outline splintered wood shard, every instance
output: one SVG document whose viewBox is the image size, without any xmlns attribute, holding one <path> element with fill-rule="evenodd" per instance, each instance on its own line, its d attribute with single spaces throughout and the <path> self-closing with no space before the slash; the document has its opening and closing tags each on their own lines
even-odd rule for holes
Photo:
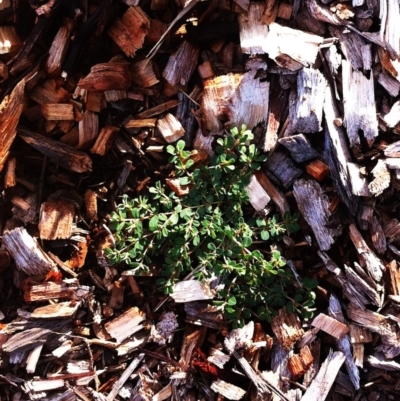
<svg viewBox="0 0 400 401">
<path fill-rule="evenodd" d="M 38 134 L 25 128 L 19 127 L 18 132 L 19 136 L 27 143 L 51 159 L 56 163 L 68 170 L 80 173 L 92 171 L 92 161 L 89 156 L 85 153 L 78 151 L 74 148 L 59 141 Z"/>
<path fill-rule="evenodd" d="M 330 202 L 324 193 L 320 185 L 314 180 L 301 179 L 295 182 L 293 188 L 293 193 L 299 208 L 305 219 L 312 229 L 321 250 L 329 250 L 331 246 L 335 241 L 335 238 L 340 235 L 342 230 L 340 226 L 333 228 L 329 228 L 328 226 L 330 219 L 331 213 L 329 209 Z"/>
<path fill-rule="evenodd" d="M 275 60 L 277 64 L 292 70 L 300 69 L 304 66 L 309 66 L 314 64 L 317 57 L 319 46 L 323 42 L 323 37 L 287 27 L 274 23 L 269 25 L 269 33 L 263 44 L 263 49 L 265 53 L 268 53 L 269 57 Z M 288 58 L 295 62 L 294 65 Z"/>
<path fill-rule="evenodd" d="M 2 350 L 8 353 L 11 353 L 23 349 L 28 350 L 34 348 L 39 345 L 44 344 L 51 333 L 51 331 L 47 329 L 36 327 L 37 328 L 28 329 L 13 335 L 2 345 Z"/>
<path fill-rule="evenodd" d="M 24 227 L 19 227 L 10 231 L 6 231 L 3 236 L 3 243 L 14 259 L 19 269 L 20 269 L 28 275 L 38 275 L 45 274 L 55 266 L 54 262 L 52 261 L 42 249 L 34 238 L 30 236 Z"/>
<path fill-rule="evenodd" d="M 80 88 L 95 91 L 119 90 L 126 89 L 131 85 L 131 74 L 128 62 L 122 61 L 119 62 L 115 61 L 111 61 L 107 63 L 96 64 L 92 67 L 90 73 L 84 78 L 80 80 L 78 84 Z"/>
<path fill-rule="evenodd" d="M 381 314 L 365 309 L 356 307 L 350 304 L 348 308 L 347 313 L 350 319 L 362 327 L 376 333 L 380 334 L 382 343 L 382 349 L 387 359 L 395 358 L 396 356 L 400 355 L 400 347 L 399 334 L 395 328 L 395 327 L 389 324 L 389 318 Z"/>
<path fill-rule="evenodd" d="M 304 333 L 303 329 L 301 327 L 301 323 L 298 317 L 294 313 L 290 314 L 287 312 L 286 308 L 283 308 L 278 311 L 278 315 L 273 318 L 271 326 L 272 330 L 277 338 L 278 341 L 282 348 L 286 350 L 291 350 L 294 346 L 297 341 L 301 339 Z"/>
<path fill-rule="evenodd" d="M 318 70 L 310 68 L 304 68 L 298 73 L 297 80 L 297 94 L 293 91 L 290 100 L 290 121 L 288 129 L 288 133 L 296 132 L 309 133 L 318 132 L 322 130 L 322 112 L 325 93 L 326 81 L 323 75 Z"/>
<path fill-rule="evenodd" d="M 93 290 L 87 286 L 79 285 L 77 280 L 70 280 L 56 283 L 51 281 L 42 283 L 31 283 L 25 287 L 24 298 L 26 302 L 31 302 L 48 300 L 55 299 L 61 299 L 82 300 L 86 299 Z"/>
<path fill-rule="evenodd" d="M 286 147 L 289 151 L 294 160 L 299 163 L 310 160 L 319 156 L 318 152 L 315 149 L 311 144 L 309 140 L 304 135 L 301 134 L 297 135 L 289 136 L 279 139 L 279 143 Z"/>
<path fill-rule="evenodd" d="M 360 258 L 365 264 L 365 266 L 372 278 L 378 283 L 381 279 L 385 268 L 380 260 L 371 249 L 370 249 L 357 228 L 353 223 L 349 227 L 350 240 L 351 239 L 358 253 Z"/>
<path fill-rule="evenodd" d="M 226 382 L 222 380 L 218 379 L 218 380 L 212 383 L 210 388 L 215 392 L 221 395 L 230 400 L 237 400 L 237 401 L 243 398 L 246 393 L 247 392 L 242 389 L 232 384 Z"/>
<path fill-rule="evenodd" d="M 0 172 L 2 171 L 9 153 L 9 150 L 13 142 L 16 135 L 16 130 L 23 108 L 24 103 L 23 100 L 24 95 L 25 81 L 21 80 L 15 87 L 11 94 L 5 98 L 0 105 Z"/>
<path fill-rule="evenodd" d="M 349 335 L 344 335 L 339 339 L 337 341 L 338 348 L 345 356 L 345 365 L 351 381 L 355 389 L 358 390 L 360 387 L 360 374 L 358 369 L 354 361 L 350 339 Z M 329 313 L 330 317 L 335 319 L 345 326 L 347 331 L 349 331 L 349 328 L 347 328 L 346 323 L 339 300 L 335 296 L 331 295 L 329 301 Z"/>
<path fill-rule="evenodd" d="M 165 68 L 163 74 L 163 76 L 168 83 L 172 86 L 180 85 L 185 86 L 188 82 L 192 75 L 195 70 L 200 51 L 200 49 L 196 46 L 187 41 L 184 41 L 176 52 L 171 55 Z"/>
<path fill-rule="evenodd" d="M 326 123 L 325 136 L 325 153 L 332 177 L 339 196 L 342 201 L 354 215 L 357 211 L 358 201 L 353 192 L 350 174 L 348 169 L 348 165 L 352 160 L 346 141 L 345 134 L 343 128 L 334 123 L 340 116 L 339 112 L 335 103 L 331 88 L 327 85 L 325 95 L 324 110 Z"/>
<path fill-rule="evenodd" d="M 41 319 L 70 318 L 74 316 L 80 306 L 80 302 L 61 302 L 50 305 L 39 307 L 32 312 L 30 316 L 31 319 Z"/>
<path fill-rule="evenodd" d="M 316 401 L 314 400 L 324 401 L 328 395 L 329 392 L 343 363 L 344 363 L 345 357 L 342 352 L 334 352 L 333 353 L 331 349 L 328 356 L 322 365 L 317 375 L 310 385 L 301 399 L 301 401 Z"/>
<path fill-rule="evenodd" d="M 400 6 L 398 1 L 394 0 L 379 0 L 379 18 L 381 19 L 380 32 L 380 38 L 388 45 L 389 51 L 395 52 L 395 56 L 400 57 L 400 26 L 398 22 L 400 17 Z"/>
<path fill-rule="evenodd" d="M 70 19 L 66 19 L 63 26 L 60 28 L 53 41 L 49 51 L 49 56 L 46 63 L 46 69 L 49 75 L 55 77 L 60 75 L 62 71 L 61 72 L 62 63 L 63 63 L 69 46 L 70 38 L 71 33 L 73 28 L 73 21 Z"/>
<path fill-rule="evenodd" d="M 128 57 L 133 57 L 138 49 L 142 48 L 146 35 L 148 34 L 150 27 L 150 20 L 148 17 L 139 6 L 135 7 L 129 7 L 122 17 L 122 19 L 116 18 L 108 31 L 109 35 L 114 41 Z"/>
<path fill-rule="evenodd" d="M 119 344 L 121 342 L 143 328 L 140 324 L 145 318 L 145 314 L 135 307 L 132 307 L 113 320 L 105 324 L 105 329 L 112 337 L 116 339 Z"/>
<path fill-rule="evenodd" d="M 261 3 L 251 3 L 247 14 L 243 13 L 239 15 L 240 37 L 240 43 L 243 53 L 248 54 L 264 54 L 263 44 L 270 30 L 263 20 L 263 16 L 265 4 Z"/>
<path fill-rule="evenodd" d="M 269 89 L 269 82 L 260 80 L 256 78 L 257 70 L 252 70 L 244 74 L 231 74 L 219 76 L 211 80 L 204 81 L 204 91 L 202 99 L 202 108 L 205 119 L 205 129 L 212 132 L 219 132 L 223 127 L 223 121 L 227 121 L 226 126 L 230 127 L 245 124 L 250 130 L 257 124 L 268 119 Z"/>
<path fill-rule="evenodd" d="M 378 123 L 376 113 L 375 97 L 373 76 L 372 73 L 368 79 L 362 72 L 354 70 L 348 61 L 342 60 L 343 82 L 343 95 L 346 106 L 344 109 L 344 120 L 351 148 L 360 144 L 360 140 L 358 132 L 361 129 L 370 147 L 378 135 Z"/>
</svg>

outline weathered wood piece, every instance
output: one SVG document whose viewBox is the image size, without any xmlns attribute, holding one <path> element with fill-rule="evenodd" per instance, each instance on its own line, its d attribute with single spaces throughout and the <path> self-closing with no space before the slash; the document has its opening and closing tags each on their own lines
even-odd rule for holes
<svg viewBox="0 0 400 401">
<path fill-rule="evenodd" d="M 142 361 L 144 357 L 144 353 L 140 354 L 134 359 L 132 361 L 125 371 L 122 374 L 119 378 L 113 385 L 111 390 L 107 397 L 106 396 L 105 401 L 113 401 L 118 394 L 125 383 L 129 378 Z"/>
<path fill-rule="evenodd" d="M 344 265 L 345 274 L 348 282 L 352 284 L 359 294 L 362 294 L 365 298 L 370 300 L 375 306 L 381 307 L 383 300 L 379 294 L 376 288 L 376 284 L 372 281 L 370 277 L 363 272 L 361 266 L 356 271 L 348 266 Z"/>
<path fill-rule="evenodd" d="M 231 74 L 219 76 L 211 80 L 207 80 L 204 84 L 204 91 L 201 104 L 205 120 L 203 131 L 219 132 L 223 129 L 223 120 L 226 126 L 230 127 L 234 126 L 241 127 L 242 124 L 246 124 L 248 128 L 252 129 L 255 125 L 268 119 L 269 92 L 269 82 L 256 78 L 257 70 L 252 70 L 244 74 Z"/>
<path fill-rule="evenodd" d="M 264 10 L 265 6 L 263 3 L 251 3 L 247 14 L 245 13 L 239 15 L 240 37 L 240 41 L 242 52 L 246 54 L 264 54 L 263 46 L 265 39 L 268 35 L 269 29 L 265 22 L 267 10 Z"/>
<path fill-rule="evenodd" d="M 316 327 L 325 332 L 329 334 L 339 340 L 344 337 L 349 330 L 347 326 L 339 321 L 333 318 L 322 313 L 315 317 L 312 323 L 312 326 Z"/>
<path fill-rule="evenodd" d="M 239 400 L 243 398 L 246 393 L 247 392 L 242 389 L 232 384 L 226 382 L 222 380 L 218 379 L 217 381 L 212 382 L 211 386 L 210 388 L 215 392 L 221 395 L 230 400 Z"/>
<path fill-rule="evenodd" d="M 135 7 L 128 7 L 127 11 L 123 14 L 122 19 L 116 18 L 107 33 L 128 57 L 133 57 L 138 49 L 142 48 L 146 36 L 150 28 L 150 21 L 148 17 L 139 6 Z"/>
<path fill-rule="evenodd" d="M 299 70 L 304 66 L 309 66 L 313 65 L 317 57 L 319 44 L 323 41 L 322 37 L 283 26 L 276 23 L 271 23 L 269 26 L 269 33 L 263 45 L 264 52 L 268 54 L 270 58 L 276 61 L 278 65 L 289 69 L 293 71 Z"/>
<path fill-rule="evenodd" d="M 98 116 L 96 113 L 89 111 L 84 111 L 82 118 L 79 122 L 79 134 L 78 149 L 87 149 L 93 146 L 98 136 L 99 132 L 99 123 Z"/>
<path fill-rule="evenodd" d="M 319 156 L 318 152 L 315 149 L 311 144 L 307 137 L 302 134 L 297 135 L 289 136 L 279 139 L 279 143 L 286 147 L 289 151 L 294 160 L 299 163 L 310 160 Z M 320 103 L 323 104 L 323 101 Z"/>
<path fill-rule="evenodd" d="M 322 181 L 328 176 L 330 172 L 329 168 L 325 163 L 318 159 L 312 161 L 306 165 L 306 170 L 308 174 L 318 181 Z"/>
<path fill-rule="evenodd" d="M 79 173 L 87 172 L 92 170 L 92 162 L 90 158 L 87 154 L 77 150 L 70 146 L 63 143 L 36 133 L 26 128 L 18 127 L 18 134 L 24 141 L 61 166 L 65 169 Z"/>
<path fill-rule="evenodd" d="M 346 369 L 352 384 L 357 391 L 360 387 L 360 375 L 357 367 L 354 361 L 350 339 L 349 335 L 346 334 L 337 341 L 339 351 L 341 351 L 346 356 L 345 363 Z M 345 326 L 348 332 L 349 330 L 343 314 L 342 308 L 338 299 L 332 294 L 329 299 L 329 313 L 330 317 L 334 318 Z"/>
<path fill-rule="evenodd" d="M 32 302 L 57 299 L 85 300 L 92 291 L 91 287 L 80 285 L 76 279 L 71 280 L 65 280 L 61 282 L 52 282 L 52 281 L 41 283 L 31 283 L 24 289 L 24 298 L 26 302 Z"/>
<path fill-rule="evenodd" d="M 281 120 L 283 116 L 286 106 L 288 97 L 288 93 L 281 87 L 278 76 L 273 76 L 271 80 L 270 88 L 269 105 L 267 125 L 263 147 L 264 152 L 267 152 L 275 148 L 278 138 L 278 132 L 281 125 Z"/>
<path fill-rule="evenodd" d="M 380 260 L 368 246 L 364 240 L 361 234 L 353 223 L 349 227 L 350 238 L 355 246 L 361 260 L 365 266 L 371 276 L 374 280 L 378 282 L 381 280 L 383 272 L 385 268 Z"/>
<path fill-rule="evenodd" d="M 110 149 L 116 136 L 119 131 L 119 128 L 114 126 L 104 126 L 101 130 L 94 144 L 90 150 L 89 149 L 90 153 L 96 154 L 102 156 L 104 156 Z"/>
<path fill-rule="evenodd" d="M 181 124 L 173 114 L 169 113 L 164 117 L 157 121 L 157 127 L 163 137 L 167 143 L 171 143 L 176 141 L 184 136 L 185 131 Z"/>
<path fill-rule="evenodd" d="M 215 293 L 211 290 L 209 285 L 207 283 L 203 283 L 197 280 L 186 280 L 176 283 L 173 287 L 173 292 L 169 295 L 178 303 L 183 303 L 196 301 L 213 299 L 215 297 Z"/>
<path fill-rule="evenodd" d="M 279 179 L 279 181 L 285 189 L 289 188 L 295 181 L 295 180 L 301 176 L 302 172 L 294 163 L 290 157 L 284 152 L 277 150 L 267 159 L 265 166 L 271 178 Z"/>
<path fill-rule="evenodd" d="M 271 325 L 272 330 L 277 338 L 278 341 L 282 348 L 286 350 L 291 350 L 294 346 L 297 341 L 301 339 L 304 333 L 303 329 L 301 327 L 301 323 L 297 315 L 288 313 L 284 307 L 278 311 L 278 315 L 273 318 Z"/>
<path fill-rule="evenodd" d="M 311 68 L 304 68 L 297 74 L 297 94 L 293 91 L 290 97 L 290 104 L 289 125 L 286 132 L 290 134 L 295 132 L 300 133 L 310 133 L 322 131 L 322 112 L 325 93 L 326 80 L 319 70 Z"/>
<path fill-rule="evenodd" d="M 4 175 L 4 187 L 7 188 L 14 187 L 16 184 L 16 157 L 13 156 L 9 156 L 7 162 L 6 167 Z"/>
<path fill-rule="evenodd" d="M 328 250 L 335 241 L 335 238 L 340 235 L 342 230 L 341 226 L 334 228 L 328 227 L 331 214 L 329 210 L 329 205 L 330 203 L 319 184 L 313 180 L 302 179 L 295 182 L 293 188 L 293 193 L 299 208 L 305 219 L 311 227 L 321 250 Z"/>
<path fill-rule="evenodd" d="M 92 91 L 97 91 L 118 90 L 127 89 L 131 84 L 131 74 L 128 62 L 115 60 L 105 63 L 97 64 L 92 67 L 89 74 L 78 82 L 80 88 Z"/>
<path fill-rule="evenodd" d="M 301 399 L 301 401 L 313 401 L 317 400 L 324 401 L 328 395 L 329 392 L 342 365 L 345 359 L 344 353 L 338 351 L 332 353 L 332 349 L 322 365 L 317 375 L 311 384 L 307 389 L 305 393 Z"/>
<path fill-rule="evenodd" d="M 387 249 L 387 245 L 385 233 L 379 221 L 376 216 L 373 216 L 371 224 L 371 227 L 370 232 L 373 245 L 375 249 L 379 254 L 383 254 L 386 250 Z"/>
<path fill-rule="evenodd" d="M 399 41 L 400 35 L 400 28 L 398 23 L 398 19 L 400 16 L 400 8 L 398 3 L 394 0 L 387 1 L 379 1 L 380 8 L 379 13 L 379 17 L 381 20 L 380 31 L 380 35 L 381 39 L 385 42 L 390 52 L 394 55 L 393 60 L 400 55 L 400 45 Z"/>
<path fill-rule="evenodd" d="M 65 120 L 74 120 L 74 112 L 72 104 L 63 104 L 59 103 L 57 104 L 41 104 L 41 110 L 43 115 L 46 119 L 50 121 Z"/>
<path fill-rule="evenodd" d="M 23 99 L 24 95 L 25 81 L 21 80 L 15 87 L 10 95 L 5 98 L 0 105 L 1 112 L 0 117 L 0 173 L 3 169 L 9 154 L 9 150 L 13 142 L 16 135 L 16 130 L 23 107 Z"/>
<path fill-rule="evenodd" d="M 46 63 L 46 68 L 48 75 L 55 77 L 60 76 L 62 71 L 62 65 L 65 59 L 67 51 L 68 51 L 71 33 L 74 25 L 72 20 L 67 18 L 64 22 L 63 26 L 61 26 L 53 40 L 52 44 L 49 51 L 49 56 Z"/>
<path fill-rule="evenodd" d="M 3 243 L 8 251 L 14 259 L 18 268 L 28 275 L 45 274 L 55 266 L 53 262 L 42 249 L 34 238 L 30 236 L 28 232 L 21 226 L 10 231 L 6 231 L 3 236 Z"/>
<path fill-rule="evenodd" d="M 293 377 L 297 378 L 304 375 L 308 370 L 313 363 L 314 359 L 312 355 L 308 346 L 300 348 L 300 353 L 289 357 L 288 363 L 288 367 Z"/>
<path fill-rule="evenodd" d="M 353 215 L 357 211 L 358 200 L 353 194 L 350 175 L 348 169 L 348 163 L 352 162 L 349 150 L 347 146 L 345 135 L 342 127 L 335 124 L 340 115 L 334 100 L 332 89 L 328 85 L 325 95 L 324 110 L 326 123 L 325 136 L 325 154 L 336 189 L 340 198 L 344 204 L 348 207 Z"/>
<path fill-rule="evenodd" d="M 259 181 L 255 175 L 252 175 L 249 183 L 246 189 L 247 193 L 249 197 L 249 201 L 256 211 L 261 211 L 267 206 L 271 199 L 263 186 Z"/>
<path fill-rule="evenodd" d="M 399 270 L 397 262 L 394 260 L 387 264 L 386 266 L 389 272 L 390 278 L 390 292 L 392 295 L 399 296 L 400 294 L 400 270 Z"/>
<path fill-rule="evenodd" d="M 383 71 L 379 73 L 378 78 L 378 83 L 383 86 L 390 95 L 394 97 L 398 96 L 398 95 L 400 91 L 400 82 L 394 78 L 390 75 Z"/>
<path fill-rule="evenodd" d="M 367 78 L 362 72 L 354 70 L 348 61 L 344 60 L 342 62 L 343 90 L 343 95 L 346 106 L 344 110 L 344 123 L 346 127 L 349 140 L 351 147 L 360 146 L 360 140 L 358 131 L 362 130 L 370 147 L 378 135 L 378 123 L 376 115 L 374 84 L 372 74 Z"/>
<path fill-rule="evenodd" d="M 22 350 L 26 351 L 34 348 L 37 346 L 44 344 L 51 333 L 51 331 L 47 329 L 36 327 L 37 328 L 28 329 L 13 335 L 2 345 L 2 349 L 4 352 L 11 353 Z"/>
<path fill-rule="evenodd" d="M 72 232 L 72 225 L 75 212 L 75 208 L 73 204 L 62 200 L 51 200 L 46 202 L 42 203 L 39 216 L 39 226 L 40 238 L 48 240 L 62 239 L 66 239 L 70 237 Z"/>
<path fill-rule="evenodd" d="M 350 319 L 364 328 L 376 333 L 380 334 L 382 343 L 382 349 L 387 359 L 394 358 L 400 354 L 400 345 L 397 331 L 394 326 L 389 323 L 389 319 L 383 315 L 369 310 L 356 307 L 350 304 L 347 311 Z"/>
<path fill-rule="evenodd" d="M 278 190 L 264 173 L 260 170 L 255 172 L 255 176 L 267 194 L 269 196 L 279 209 L 281 214 L 284 215 L 285 213 L 290 211 L 288 203 L 286 199 Z"/>
<path fill-rule="evenodd" d="M 178 85 L 185 86 L 188 82 L 194 72 L 197 65 L 197 61 L 200 53 L 200 49 L 198 47 L 187 41 L 184 41 L 176 52 L 171 55 L 165 68 L 163 72 L 163 76 L 168 83 L 170 85 L 174 87 Z"/>
<path fill-rule="evenodd" d="M 80 302 L 71 302 L 62 302 L 44 306 L 36 308 L 30 315 L 30 319 L 55 319 L 72 318 L 76 313 L 80 305 Z"/>
<path fill-rule="evenodd" d="M 105 329 L 110 335 L 112 337 L 116 339 L 118 344 L 143 328 L 143 325 L 140 324 L 146 317 L 144 313 L 140 311 L 137 307 L 132 307 L 113 320 L 105 324 Z"/>
</svg>

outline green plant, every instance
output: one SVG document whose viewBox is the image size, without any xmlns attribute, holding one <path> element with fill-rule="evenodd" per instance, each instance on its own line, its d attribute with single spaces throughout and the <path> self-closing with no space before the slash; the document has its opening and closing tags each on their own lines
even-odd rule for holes
<svg viewBox="0 0 400 401">
<path fill-rule="evenodd" d="M 244 207 L 248 202 L 247 186 L 251 175 L 266 158 L 258 152 L 254 144 L 247 145 L 253 138 L 253 134 L 244 127 L 240 131 L 235 128 L 225 137 L 218 139 L 215 154 L 208 165 L 196 167 L 183 141 L 179 141 L 176 146 L 168 145 L 167 152 L 171 155 L 169 161 L 175 168 L 174 172 L 181 185 L 190 188 L 187 196 L 179 197 L 159 180 L 149 190 L 149 194 L 132 199 L 124 196 L 117 212 L 111 216 L 111 229 L 115 234 L 116 246 L 106 251 L 111 264 L 126 263 L 138 275 L 147 273 L 151 265 L 159 269 L 158 285 L 168 294 L 172 292 L 174 283 L 189 274 L 199 280 L 206 280 L 216 276 L 220 279 L 219 288 L 215 303 L 223 310 L 227 319 L 238 325 L 243 324 L 245 319 L 255 315 L 262 319 L 270 320 L 277 309 L 285 305 L 290 310 L 298 310 L 309 316 L 314 294 L 309 290 L 315 283 L 309 281 L 302 286 L 295 282 L 280 253 L 274 246 L 266 247 L 267 240 L 279 240 L 283 233 L 292 233 L 298 229 L 297 216 L 286 213 L 282 221 L 277 214 L 270 218 L 261 215 L 248 218 L 244 212 Z"/>
</svg>

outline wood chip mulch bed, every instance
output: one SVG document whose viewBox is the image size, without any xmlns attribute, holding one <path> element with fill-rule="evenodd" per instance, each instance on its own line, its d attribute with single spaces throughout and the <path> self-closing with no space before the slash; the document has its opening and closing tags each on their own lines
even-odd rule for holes
<svg viewBox="0 0 400 401">
<path fill-rule="evenodd" d="M 0 400 L 83 400 L 249 400 L 356 401 L 396 400 L 400 393 L 400 201 L 400 8 L 398 0 L 306 1 L 193 0 L 1 0 L 0 5 L 0 290 Z M 252 204 L 273 213 L 300 212 L 301 231 L 279 245 L 286 260 L 299 275 L 318 278 L 315 318 L 307 320 L 281 309 L 271 324 L 252 320 L 242 329 L 232 330 L 211 302 L 199 301 L 176 303 L 157 292 L 153 278 L 122 275 L 123 267 L 109 265 L 103 250 L 113 242 L 107 219 L 123 194 L 134 196 L 145 191 L 151 179 L 163 174 L 167 163 L 166 146 L 182 137 L 191 149 L 211 154 L 214 137 L 230 127 L 245 124 L 255 132 L 257 145 L 269 157 L 257 177 L 259 190 L 252 194 Z"/>
</svg>

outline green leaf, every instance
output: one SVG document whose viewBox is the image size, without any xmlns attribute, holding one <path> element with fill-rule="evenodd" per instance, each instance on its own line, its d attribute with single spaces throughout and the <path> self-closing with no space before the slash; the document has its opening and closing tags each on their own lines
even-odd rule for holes
<svg viewBox="0 0 400 401">
<path fill-rule="evenodd" d="M 270 237 L 270 235 L 268 231 L 264 230 L 262 231 L 261 231 L 260 235 L 262 239 L 263 240 L 267 241 Z"/>
<path fill-rule="evenodd" d="M 179 216 L 178 213 L 174 213 L 170 216 L 169 220 L 169 224 L 171 225 L 175 225 L 177 224 L 179 220 Z"/>
<path fill-rule="evenodd" d="M 159 219 L 158 215 L 156 215 L 152 217 L 149 222 L 149 230 L 153 232 L 157 230 L 159 221 Z"/>
<path fill-rule="evenodd" d="M 180 177 L 179 182 L 180 185 L 186 185 L 190 184 L 190 181 L 189 177 L 185 176 L 184 177 Z"/>
<path fill-rule="evenodd" d="M 231 306 L 237 305 L 235 304 L 237 303 L 236 299 L 234 295 L 230 295 L 227 301 L 227 304 Z"/>
<path fill-rule="evenodd" d="M 175 155 L 176 151 L 175 153 L 175 149 L 172 145 L 168 145 L 166 149 L 167 153 L 172 154 L 170 155 Z"/>
<path fill-rule="evenodd" d="M 176 149 L 180 152 L 182 152 L 184 150 L 185 146 L 185 142 L 183 140 L 179 140 L 176 145 Z"/>
<path fill-rule="evenodd" d="M 250 246 L 252 244 L 252 240 L 251 237 L 243 237 L 242 242 L 243 247 L 247 247 L 246 248 Z"/>
</svg>

